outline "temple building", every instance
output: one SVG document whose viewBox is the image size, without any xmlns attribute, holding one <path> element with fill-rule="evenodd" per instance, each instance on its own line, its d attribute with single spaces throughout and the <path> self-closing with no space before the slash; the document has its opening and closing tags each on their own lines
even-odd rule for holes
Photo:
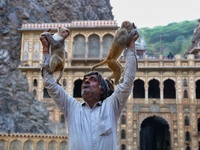
<svg viewBox="0 0 200 150">
<path fill-rule="evenodd" d="M 196 49 L 193 50 L 184 57 L 178 54 L 171 59 L 163 59 L 162 55 L 159 58 L 151 59 L 147 56 L 146 42 L 142 36 L 141 41 L 136 41 L 136 46 L 138 61 L 138 69 L 134 82 L 134 86 L 125 107 L 122 111 L 118 124 L 118 150 L 196 150 L 200 148 L 200 60 L 195 57 L 193 53 L 197 53 Z M 22 35 L 21 46 L 21 63 L 19 67 L 22 73 L 27 76 L 29 87 L 29 92 L 33 93 L 39 101 L 43 102 L 50 114 L 50 120 L 54 129 L 55 135 L 67 135 L 64 116 L 54 102 L 49 96 L 46 89 L 44 87 L 41 75 L 40 68 L 42 61 L 42 46 L 39 39 L 41 33 L 50 28 L 52 33 L 56 33 L 58 26 L 64 26 L 69 28 L 71 32 L 69 37 L 65 41 L 66 61 L 65 66 L 65 71 L 61 79 L 61 83 L 64 89 L 79 101 L 82 101 L 81 92 L 81 85 L 84 74 L 88 72 L 93 65 L 101 61 L 106 57 L 116 31 L 119 28 L 116 21 L 110 20 L 96 21 L 73 21 L 70 23 L 53 23 L 31 24 L 23 24 L 19 31 Z M 95 69 L 102 73 L 105 78 L 111 73 L 106 65 Z M 124 58 L 120 56 L 120 61 L 124 66 Z"/>
</svg>

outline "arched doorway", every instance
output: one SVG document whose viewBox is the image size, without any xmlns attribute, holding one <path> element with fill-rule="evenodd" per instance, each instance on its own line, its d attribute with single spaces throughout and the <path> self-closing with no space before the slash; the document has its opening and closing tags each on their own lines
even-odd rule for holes
<svg viewBox="0 0 200 150">
<path fill-rule="evenodd" d="M 141 125 L 140 136 L 140 150 L 170 150 L 170 138 L 169 125 L 167 122 L 167 121 L 160 117 L 156 116 L 151 116 L 153 117 L 149 117 L 144 120 Z"/>
</svg>

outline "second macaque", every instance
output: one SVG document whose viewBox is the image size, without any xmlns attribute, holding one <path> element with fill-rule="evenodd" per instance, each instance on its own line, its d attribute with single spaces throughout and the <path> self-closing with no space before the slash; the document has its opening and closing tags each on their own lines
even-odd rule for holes
<svg viewBox="0 0 200 150">
<path fill-rule="evenodd" d="M 117 30 L 111 45 L 111 47 L 106 58 L 101 62 L 94 65 L 91 70 L 94 70 L 95 68 L 105 64 L 107 64 L 107 65 L 112 72 L 112 73 L 108 78 L 108 80 L 112 80 L 110 79 L 114 78 L 114 83 L 117 84 L 118 84 L 120 78 L 123 71 L 122 65 L 120 63 L 117 59 L 121 55 L 123 51 L 127 46 L 128 43 L 130 42 L 134 35 L 138 34 L 137 31 L 135 24 L 130 22 L 131 21 L 124 21 L 119 29 Z"/>
<path fill-rule="evenodd" d="M 65 44 L 64 40 L 69 36 L 70 32 L 71 31 L 67 28 L 63 27 L 59 27 L 57 32 L 52 36 L 52 34 L 49 32 L 43 32 L 41 36 L 45 36 L 50 45 L 50 54 L 51 56 L 49 64 L 49 68 L 47 68 L 47 70 L 49 73 L 53 73 L 54 72 L 59 71 L 60 73 L 56 81 L 57 81 L 58 84 L 60 84 L 59 81 L 61 78 L 63 74 L 65 67 Z"/>
</svg>

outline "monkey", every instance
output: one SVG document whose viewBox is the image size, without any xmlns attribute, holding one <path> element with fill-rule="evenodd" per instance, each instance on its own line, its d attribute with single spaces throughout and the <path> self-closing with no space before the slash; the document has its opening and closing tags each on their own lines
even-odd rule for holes
<svg viewBox="0 0 200 150">
<path fill-rule="evenodd" d="M 52 29 L 50 29 L 47 31 L 42 33 L 41 36 L 45 36 L 45 37 L 50 45 L 50 56 L 51 54 L 49 65 L 46 69 L 48 72 L 52 74 L 53 72 L 60 71 L 60 73 L 56 81 L 59 85 L 60 84 L 59 81 L 61 78 L 63 74 L 65 66 L 65 52 L 64 47 L 65 49 L 64 41 L 69 35 L 70 34 L 70 30 L 68 28 L 64 27 L 58 27 L 58 29 L 56 33 L 52 36 L 50 32 L 48 32 Z"/>
<path fill-rule="evenodd" d="M 109 80 L 110 80 L 114 78 L 114 81 L 115 85 L 118 84 L 120 78 L 123 71 L 122 65 L 120 63 L 117 59 L 119 59 L 118 58 L 126 47 L 128 46 L 126 45 L 130 42 L 134 35 L 138 34 L 137 31 L 135 24 L 130 22 L 131 21 L 123 21 L 120 28 L 116 31 L 115 35 L 111 44 L 111 47 L 107 56 L 104 60 L 99 63 L 98 63 L 93 66 L 92 67 L 92 72 L 95 68 L 104 64 L 107 64 L 109 68 L 112 72 L 112 74 L 106 78 Z"/>
</svg>

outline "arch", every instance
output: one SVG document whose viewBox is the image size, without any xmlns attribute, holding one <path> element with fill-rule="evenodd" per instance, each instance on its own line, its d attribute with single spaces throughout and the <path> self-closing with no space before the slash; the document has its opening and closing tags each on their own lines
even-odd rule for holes
<svg viewBox="0 0 200 150">
<path fill-rule="evenodd" d="M 126 117 L 127 116 L 123 115 L 121 117 L 121 124 L 126 124 Z"/>
<path fill-rule="evenodd" d="M 198 134 L 199 132 L 200 134 L 200 118 L 198 118 L 197 123 Z"/>
<path fill-rule="evenodd" d="M 121 139 L 126 139 L 126 132 L 123 128 L 121 131 Z"/>
<path fill-rule="evenodd" d="M 198 143 L 199 150 L 200 150 L 200 140 Z"/>
<path fill-rule="evenodd" d="M 190 123 L 189 118 L 188 116 L 185 116 L 184 121 L 185 126 L 189 126 Z"/>
<path fill-rule="evenodd" d="M 66 141 L 62 141 L 60 144 L 60 150 L 66 150 L 67 148 L 67 142 Z"/>
<path fill-rule="evenodd" d="M 34 42 L 34 49 L 33 60 L 38 60 L 39 58 L 39 44 L 36 40 L 36 42 Z"/>
<path fill-rule="evenodd" d="M 103 40 L 102 45 L 103 49 L 102 52 L 102 56 L 104 59 L 107 55 L 110 49 L 113 39 L 113 35 L 109 34 L 107 34 L 103 36 Z"/>
<path fill-rule="evenodd" d="M 46 148 L 46 144 L 43 140 L 39 140 L 41 141 L 38 141 L 36 146 L 36 150 L 45 150 Z"/>
<path fill-rule="evenodd" d="M 33 141 L 29 140 L 25 141 L 24 145 L 23 150 L 34 150 L 34 146 Z"/>
<path fill-rule="evenodd" d="M 23 46 L 24 51 L 23 56 L 23 60 L 28 60 L 28 55 L 29 45 L 28 41 L 25 41 L 24 44 L 24 48 Z"/>
<path fill-rule="evenodd" d="M 47 90 L 44 86 L 43 93 L 43 98 L 50 98 L 50 95 L 49 95 Z"/>
<path fill-rule="evenodd" d="M 148 96 L 150 98 L 160 98 L 160 94 L 159 81 L 155 79 L 153 79 L 149 81 Z"/>
<path fill-rule="evenodd" d="M 185 141 L 190 142 L 190 133 L 191 132 L 187 131 L 185 133 Z"/>
<path fill-rule="evenodd" d="M 73 47 L 73 58 L 85 58 L 86 50 L 86 45 L 85 38 L 82 34 L 78 34 L 80 35 L 76 35 L 74 38 Z"/>
<path fill-rule="evenodd" d="M 186 89 L 185 88 L 183 95 L 184 93 L 183 98 L 188 98 L 188 93 Z"/>
<path fill-rule="evenodd" d="M 168 79 L 164 81 L 164 98 L 171 98 L 175 99 L 176 98 L 176 94 L 175 83 L 173 80 L 169 79 Z"/>
<path fill-rule="evenodd" d="M 86 57 L 91 58 L 99 58 L 100 56 L 100 37 L 98 35 L 94 34 L 93 34 L 89 36 L 88 39 L 88 56 Z"/>
<path fill-rule="evenodd" d="M 21 150 L 21 142 L 18 140 L 13 140 L 10 145 L 10 148 L 8 149 L 13 150 Z"/>
<path fill-rule="evenodd" d="M 50 141 L 49 144 L 49 149 L 47 150 L 57 150 L 57 142 L 55 141 Z"/>
<path fill-rule="evenodd" d="M 170 137 L 169 126 L 168 122 L 164 119 L 160 117 L 156 116 L 152 116 L 147 118 L 141 123 L 140 138 L 140 149 L 142 150 L 146 150 L 148 146 L 148 148 L 149 150 L 162 149 L 170 149 Z"/>
<path fill-rule="evenodd" d="M 185 77 L 183 80 L 183 86 L 186 87 L 188 86 L 187 79 Z"/>
<path fill-rule="evenodd" d="M 63 79 L 63 86 L 66 86 L 67 84 L 66 79 Z"/>
<path fill-rule="evenodd" d="M 163 82 L 169 79 L 175 82 L 176 82 L 176 79 L 173 77 L 163 77 Z"/>
<path fill-rule="evenodd" d="M 143 81 L 139 79 L 138 79 L 134 81 L 133 94 L 133 98 L 145 98 L 145 92 L 144 85 L 144 81 Z"/>
<path fill-rule="evenodd" d="M 186 150 L 190 150 L 190 146 L 188 145 L 187 144 Z"/>
<path fill-rule="evenodd" d="M 121 145 L 121 150 L 126 150 L 126 145 L 124 144 Z"/>
<path fill-rule="evenodd" d="M 196 86 L 196 99 L 200 99 L 200 80 L 197 80 L 195 84 Z"/>
<path fill-rule="evenodd" d="M 6 141 L 1 139 L 0 142 L 0 150 L 6 150 L 7 148 L 7 142 Z"/>
<path fill-rule="evenodd" d="M 23 60 L 28 60 L 28 51 L 24 51 Z"/>
<path fill-rule="evenodd" d="M 37 96 L 37 92 L 34 88 L 33 93 L 34 94 L 32 95 Z"/>
<path fill-rule="evenodd" d="M 82 97 L 81 93 L 81 89 L 82 81 L 81 79 L 77 79 L 74 83 L 73 96 L 76 97 Z"/>
<path fill-rule="evenodd" d="M 65 123 L 65 116 L 62 114 L 60 117 L 60 123 Z"/>
<path fill-rule="evenodd" d="M 33 86 L 35 87 L 39 86 L 38 85 L 37 79 L 34 79 L 33 82 Z"/>
</svg>

